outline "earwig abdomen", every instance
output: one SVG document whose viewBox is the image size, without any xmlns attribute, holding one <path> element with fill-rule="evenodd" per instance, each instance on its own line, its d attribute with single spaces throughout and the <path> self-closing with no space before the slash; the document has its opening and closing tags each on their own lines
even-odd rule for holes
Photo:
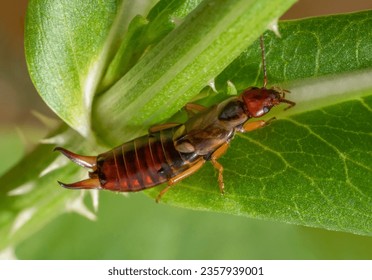
<svg viewBox="0 0 372 280">
<path fill-rule="evenodd" d="M 167 181 L 191 166 L 193 162 L 200 157 L 193 153 L 184 154 L 176 151 L 173 140 L 174 131 L 178 128 L 170 128 L 135 139 L 111 150 L 97 156 L 97 166 L 94 172 L 98 178 L 102 188 L 114 191 L 127 192 L 135 192 L 158 185 Z"/>
</svg>

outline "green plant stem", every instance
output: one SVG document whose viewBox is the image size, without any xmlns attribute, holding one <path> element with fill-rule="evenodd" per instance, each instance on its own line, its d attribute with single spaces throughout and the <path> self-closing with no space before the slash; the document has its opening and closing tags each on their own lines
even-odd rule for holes
<svg viewBox="0 0 372 280">
<path fill-rule="evenodd" d="M 233 1 L 211 0 L 206 0 L 187 17 L 183 23 L 160 42 L 121 79 L 105 93 L 98 97 L 93 105 L 93 128 L 100 138 L 111 145 L 115 145 L 144 133 L 148 127 L 163 120 L 167 116 L 172 115 L 209 83 L 230 63 L 260 35 L 276 19 L 286 11 L 296 0 L 237 0 Z"/>
</svg>

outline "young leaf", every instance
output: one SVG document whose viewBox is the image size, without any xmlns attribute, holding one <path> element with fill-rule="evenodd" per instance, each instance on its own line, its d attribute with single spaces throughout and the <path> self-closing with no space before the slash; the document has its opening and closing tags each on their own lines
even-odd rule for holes
<svg viewBox="0 0 372 280">
<path fill-rule="evenodd" d="M 25 48 L 28 67 L 31 78 L 40 95 L 52 110 L 69 125 L 83 135 L 88 136 L 90 132 L 90 116 L 92 100 L 95 94 L 102 75 L 114 53 L 124 34 L 125 24 L 131 16 L 130 12 L 147 10 L 148 7 L 130 4 L 134 1 L 88 1 L 66 0 L 58 1 L 36 0 L 29 3 L 27 12 L 25 36 Z"/>
<path fill-rule="evenodd" d="M 177 22 L 181 22 L 183 18 L 199 4 L 201 0 L 194 1 L 194 0 L 163 0 L 158 2 L 156 6 L 152 8 L 150 12 L 146 18 L 139 15 L 134 18 L 128 27 L 128 31 L 117 52 L 114 58 L 110 64 L 101 83 L 99 92 L 109 88 L 127 72 L 150 47 L 154 45 L 175 28 Z"/>
</svg>

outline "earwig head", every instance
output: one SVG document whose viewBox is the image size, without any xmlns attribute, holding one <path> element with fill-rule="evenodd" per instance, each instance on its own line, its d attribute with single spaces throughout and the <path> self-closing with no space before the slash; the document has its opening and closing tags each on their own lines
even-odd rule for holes
<svg viewBox="0 0 372 280">
<path fill-rule="evenodd" d="M 260 88 L 253 87 L 249 88 L 242 93 L 242 98 L 246 107 L 247 115 L 254 118 L 262 116 L 269 112 L 271 108 L 281 103 L 286 103 L 290 105 L 284 110 L 289 109 L 295 105 L 295 103 L 284 98 L 287 91 L 283 90 L 278 90 L 273 88 L 269 89 L 265 88 L 266 87 Z"/>
</svg>

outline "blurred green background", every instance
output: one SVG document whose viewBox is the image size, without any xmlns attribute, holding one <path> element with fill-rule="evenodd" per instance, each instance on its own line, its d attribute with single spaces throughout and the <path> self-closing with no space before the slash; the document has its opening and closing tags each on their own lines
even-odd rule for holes
<svg viewBox="0 0 372 280">
<path fill-rule="evenodd" d="M 193 211 L 158 204 L 141 193 L 131 194 L 126 197 L 116 193 L 100 192 L 100 206 L 95 223 L 74 213 L 64 214 L 20 244 L 15 250 L 16 256 L 21 259 L 372 259 L 372 238 L 349 234 L 302 227 L 267 221 L 255 220 L 223 214 Z M 3 1 L 0 5 L 0 95 L 1 104 L 0 117 L 0 175 L 14 164 L 37 143 L 48 130 L 30 114 L 32 110 L 53 116 L 49 109 L 45 106 L 35 91 L 29 79 L 23 53 L 23 25 L 27 1 L 20 0 L 15 3 Z M 294 18 L 331 13 L 353 11 L 372 8 L 372 4 L 364 0 L 351 1 L 343 0 L 314 1 L 302 0 L 286 14 L 285 18 Z M 56 191 L 60 191 L 56 182 Z"/>
</svg>

